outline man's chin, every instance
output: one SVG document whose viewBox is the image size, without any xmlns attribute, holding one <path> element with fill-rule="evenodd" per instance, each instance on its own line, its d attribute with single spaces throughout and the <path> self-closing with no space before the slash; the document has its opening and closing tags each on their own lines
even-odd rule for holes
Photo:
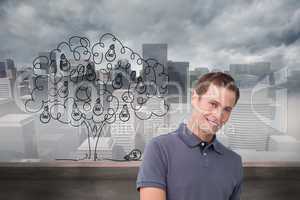
<svg viewBox="0 0 300 200">
<path fill-rule="evenodd" d="M 207 128 L 203 129 L 205 128 L 200 128 L 200 129 L 204 134 L 209 135 L 215 135 L 217 131 Z"/>
</svg>

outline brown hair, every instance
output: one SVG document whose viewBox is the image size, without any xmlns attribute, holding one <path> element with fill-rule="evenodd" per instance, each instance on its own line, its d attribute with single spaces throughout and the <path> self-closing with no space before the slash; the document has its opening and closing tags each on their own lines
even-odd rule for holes
<svg viewBox="0 0 300 200">
<path fill-rule="evenodd" d="M 211 73 L 207 73 L 200 77 L 194 87 L 195 90 L 197 94 L 201 96 L 202 95 L 206 93 L 211 83 L 219 87 L 223 87 L 235 92 L 235 104 L 236 104 L 240 96 L 239 88 L 237 87 L 234 79 L 228 74 L 221 72 L 209 72 Z"/>
</svg>

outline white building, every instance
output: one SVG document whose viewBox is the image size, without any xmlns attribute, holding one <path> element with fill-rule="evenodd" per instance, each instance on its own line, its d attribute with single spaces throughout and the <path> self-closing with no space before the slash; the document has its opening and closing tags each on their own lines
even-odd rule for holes
<svg viewBox="0 0 300 200">
<path fill-rule="evenodd" d="M 98 141 L 96 153 L 97 153 L 98 159 L 112 159 L 113 157 L 113 150 L 115 146 L 115 142 L 112 137 L 100 137 Z M 79 158 L 84 158 L 87 152 L 88 153 L 89 152 L 89 148 L 88 139 L 86 139 L 78 148 L 76 152 L 75 153 L 75 157 L 81 159 Z M 90 137 L 91 157 L 92 159 L 94 156 L 95 150 L 97 139 L 97 138 Z"/>
<path fill-rule="evenodd" d="M 231 116 L 230 123 L 231 128 L 224 134 L 228 135 L 229 145 L 232 149 L 252 149 L 260 151 L 264 151 L 268 149 L 267 148 L 268 137 L 270 133 L 269 123 L 272 119 L 274 114 L 273 108 L 271 106 L 271 100 L 268 96 L 268 91 L 262 91 L 258 93 L 254 94 L 252 89 L 240 89 L 241 98 L 234 109 Z"/>
<path fill-rule="evenodd" d="M 35 128 L 34 124 L 34 120 L 32 116 L 27 114 L 8 114 L 1 117 L 0 120 L 1 139 L 0 142 L 0 158 L 5 160 L 8 156 L 12 159 L 31 158 L 37 158 L 38 156 L 37 141 L 37 137 Z M 5 155 L 4 156 L 5 152 L 9 155 Z"/>
<path fill-rule="evenodd" d="M 0 78 L 0 98 L 6 98 L 11 99 L 12 97 L 12 93 L 10 81 L 8 78 Z"/>
</svg>

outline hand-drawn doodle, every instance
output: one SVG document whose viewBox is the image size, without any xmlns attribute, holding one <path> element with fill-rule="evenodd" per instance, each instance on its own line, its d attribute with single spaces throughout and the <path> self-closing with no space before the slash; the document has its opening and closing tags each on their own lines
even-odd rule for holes
<svg viewBox="0 0 300 200">
<path fill-rule="evenodd" d="M 51 51 L 49 57 L 38 57 L 33 60 L 33 80 L 34 86 L 31 92 L 31 98 L 24 102 L 26 110 L 33 113 L 40 113 L 40 122 L 47 123 L 53 120 L 76 127 L 82 126 L 86 126 L 88 135 L 89 149 L 84 159 L 91 159 L 96 160 L 100 158 L 97 154 L 97 147 L 99 139 L 101 139 L 103 127 L 113 123 L 117 120 L 127 123 L 130 117 L 136 117 L 142 120 L 147 120 L 154 116 L 162 117 L 168 112 L 169 107 L 166 103 L 164 98 L 167 91 L 167 85 L 168 77 L 164 66 L 153 59 L 144 59 L 137 53 L 123 44 L 120 40 L 110 33 L 107 33 L 100 36 L 98 40 L 93 45 L 87 37 L 74 36 L 65 41 L 58 44 L 56 48 Z M 145 115 L 139 114 L 147 104 L 148 100 L 154 97 L 158 98 L 163 101 L 163 107 L 161 112 L 152 111 Z M 135 160 L 140 158 L 141 151 L 134 149 L 125 159 L 130 159 Z M 49 70 L 49 74 L 43 74 L 38 71 L 41 67 L 41 59 L 48 64 Z M 97 139 L 96 148 L 92 150 L 90 144 L 90 136 Z M 114 92 L 121 89 L 124 91 L 121 97 L 114 96 Z M 136 71 L 131 71 L 132 65 L 140 70 L 139 76 Z M 122 63 L 122 59 L 127 61 Z"/>
</svg>

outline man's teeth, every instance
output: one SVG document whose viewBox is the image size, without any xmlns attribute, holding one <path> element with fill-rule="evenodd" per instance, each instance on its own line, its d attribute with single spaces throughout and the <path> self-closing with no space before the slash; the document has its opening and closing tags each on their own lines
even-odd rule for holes
<svg viewBox="0 0 300 200">
<path fill-rule="evenodd" d="M 210 123 L 214 125 L 214 126 L 218 126 L 218 123 L 214 122 L 210 120 L 208 120 L 209 122 Z"/>
</svg>

